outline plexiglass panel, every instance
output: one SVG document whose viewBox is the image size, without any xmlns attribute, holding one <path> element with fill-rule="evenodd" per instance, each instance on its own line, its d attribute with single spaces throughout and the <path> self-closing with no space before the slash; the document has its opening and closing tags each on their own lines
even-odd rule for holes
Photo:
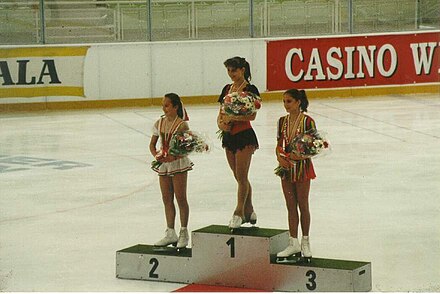
<svg viewBox="0 0 440 294">
<path fill-rule="evenodd" d="M 33 44 L 40 43 L 41 34 L 40 30 L 41 26 L 40 19 L 40 12 L 39 1 L 28 1 L 24 3 L 0 1 L 0 44 Z"/>
<path fill-rule="evenodd" d="M 114 42 L 119 39 L 117 27 L 116 10 L 104 1 L 78 1 L 75 3 L 64 1 L 44 0 L 44 18 L 46 43 L 79 43 L 102 42 Z"/>
<path fill-rule="evenodd" d="M 436 29 L 440 29 L 440 1 L 436 0 L 255 0 L 38 0 L 29 1 L 9 0 L 0 2 L 0 44 L 38 44 L 110 42 L 192 40 L 244 38 L 283 37 L 356 33 L 366 33 Z"/>
</svg>

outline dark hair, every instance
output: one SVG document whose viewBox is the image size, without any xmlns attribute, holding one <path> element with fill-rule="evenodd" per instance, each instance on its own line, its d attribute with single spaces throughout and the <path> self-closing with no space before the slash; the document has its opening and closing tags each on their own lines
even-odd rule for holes
<svg viewBox="0 0 440 294">
<path fill-rule="evenodd" d="M 245 68 L 244 76 L 245 80 L 249 83 L 251 79 L 251 75 L 250 66 L 246 59 L 238 56 L 235 57 L 227 59 L 224 63 L 225 67 L 229 67 L 234 69 L 238 69 Z"/>
<path fill-rule="evenodd" d="M 177 111 L 177 115 L 181 118 L 183 119 L 184 117 L 184 113 L 182 105 L 181 99 L 178 94 L 172 93 L 168 93 L 163 96 L 169 99 L 174 107 L 176 106 L 178 107 Z"/>
<path fill-rule="evenodd" d="M 307 96 L 304 90 L 290 89 L 284 92 L 284 94 L 286 94 L 298 101 L 299 99 L 300 103 L 300 108 L 301 112 L 307 112 L 307 108 L 309 104 L 309 102 L 307 98 Z"/>
</svg>

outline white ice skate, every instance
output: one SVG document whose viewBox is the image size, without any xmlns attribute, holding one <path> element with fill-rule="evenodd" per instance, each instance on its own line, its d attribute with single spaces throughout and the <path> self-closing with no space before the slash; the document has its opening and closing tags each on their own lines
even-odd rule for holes
<svg viewBox="0 0 440 294">
<path fill-rule="evenodd" d="M 250 224 L 255 225 L 257 221 L 257 216 L 255 212 L 253 211 L 248 219 L 245 220 L 245 222 L 249 222 Z"/>
<path fill-rule="evenodd" d="M 312 258 L 312 253 L 310 247 L 309 236 L 303 236 L 301 242 L 301 249 L 303 257 L 306 262 L 310 263 Z"/>
<path fill-rule="evenodd" d="M 179 234 L 177 245 L 176 247 L 178 251 L 179 250 L 182 249 L 188 246 L 189 240 L 189 234 L 187 228 L 181 228 Z"/>
<path fill-rule="evenodd" d="M 284 262 L 298 262 L 301 257 L 301 247 L 297 238 L 289 237 L 289 245 L 282 251 L 278 253 L 277 254 L 277 262 L 281 263 Z"/>
<path fill-rule="evenodd" d="M 231 230 L 232 231 L 235 229 L 240 228 L 243 222 L 243 220 L 240 216 L 234 215 L 233 216 L 229 223 L 229 227 Z"/>
<path fill-rule="evenodd" d="M 170 228 L 167 228 L 165 232 L 165 237 L 159 241 L 154 244 L 154 246 L 159 247 L 163 247 L 167 246 L 171 244 L 174 246 L 176 246 L 177 245 L 178 237 L 174 229 Z"/>
<path fill-rule="evenodd" d="M 255 225 L 257 221 L 257 216 L 255 212 L 253 211 L 249 219 L 249 222 L 253 225 Z"/>
</svg>

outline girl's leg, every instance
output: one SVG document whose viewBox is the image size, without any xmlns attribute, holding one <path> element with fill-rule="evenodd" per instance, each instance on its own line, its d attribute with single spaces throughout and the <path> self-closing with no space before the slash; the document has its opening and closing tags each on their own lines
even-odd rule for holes
<svg viewBox="0 0 440 294">
<path fill-rule="evenodd" d="M 291 237 L 296 238 L 298 237 L 298 231 L 299 217 L 297 207 L 298 204 L 297 199 L 295 184 L 287 180 L 281 180 L 282 189 L 285 199 L 286 205 L 288 212 L 288 216 L 289 232 Z"/>
<path fill-rule="evenodd" d="M 235 157 L 235 177 L 238 184 L 237 201 L 237 205 L 234 214 L 240 216 L 243 220 L 245 217 L 245 205 L 249 196 L 248 208 L 253 210 L 251 197 L 250 190 L 251 192 L 250 184 L 248 178 L 248 174 L 250 166 L 251 160 L 254 150 L 252 147 L 247 147 L 242 150 L 237 150 Z"/>
<path fill-rule="evenodd" d="M 179 207 L 179 211 L 180 217 L 181 227 L 187 227 L 188 223 L 189 215 L 189 206 L 187 200 L 187 172 L 183 172 L 185 173 L 181 173 L 174 175 L 173 180 L 173 184 L 175 196 Z"/>
<path fill-rule="evenodd" d="M 255 211 L 254 210 L 252 200 L 252 187 L 249 181 L 248 182 L 248 191 L 245 202 L 244 207 L 244 215 L 247 221 L 248 220 L 249 222 L 251 214 Z M 250 146 L 249 146 L 244 149 L 248 152 L 252 152 L 250 153 L 249 162 L 249 166 L 250 166 L 253 153 L 255 152 L 255 148 Z M 247 171 L 246 178 L 248 173 Z M 248 170 L 249 172 L 249 168 L 248 166 Z"/>
<path fill-rule="evenodd" d="M 301 219 L 301 223 L 302 235 L 305 236 L 309 236 L 310 225 L 311 219 L 309 207 L 309 198 L 310 184 L 310 180 L 309 180 L 305 182 L 300 182 L 296 183 L 296 190 L 298 205 L 300 211 Z"/>
<path fill-rule="evenodd" d="M 162 195 L 162 199 L 164 204 L 166 220 L 168 229 L 169 228 L 173 228 L 174 230 L 174 227 L 176 212 L 174 204 L 174 196 L 173 182 L 172 177 L 164 176 L 159 176 L 159 182 Z"/>
<path fill-rule="evenodd" d="M 232 172 L 233 172 L 234 178 L 236 178 L 235 169 L 235 161 L 236 163 L 235 153 L 227 149 L 225 149 L 226 153 L 226 157 L 230 168 L 231 168 Z"/>
<path fill-rule="evenodd" d="M 244 206 L 244 217 L 248 220 L 251 214 L 254 210 L 254 208 L 252 204 L 252 188 L 248 180 L 249 185 L 248 187 L 248 191 L 246 196 L 246 200 Z M 236 154 L 228 150 L 226 150 L 226 157 L 228 161 L 229 166 L 234 174 L 234 177 L 237 182 L 239 181 L 237 177 L 236 168 L 237 170 L 237 163 L 236 165 L 237 159 Z M 251 156 L 253 152 L 254 154 L 254 149 L 250 147 L 246 147 L 246 149 L 248 149 L 252 150 Z M 234 213 L 236 215 L 240 215 L 242 214 L 238 214 Z M 249 160 L 249 164 L 250 166 L 250 158 Z M 249 166 L 248 168 L 249 171 Z"/>
<path fill-rule="evenodd" d="M 236 154 L 231 151 L 225 148 L 227 161 L 233 173 L 233 175 L 237 182 L 236 169 Z M 241 214 L 236 214 L 234 211 L 234 215 L 239 215 Z"/>
<path fill-rule="evenodd" d="M 249 182 L 249 186 L 248 193 L 246 199 L 246 201 L 244 207 L 244 213 L 246 220 L 249 220 L 251 215 L 254 210 L 252 202 L 252 188 Z"/>
</svg>

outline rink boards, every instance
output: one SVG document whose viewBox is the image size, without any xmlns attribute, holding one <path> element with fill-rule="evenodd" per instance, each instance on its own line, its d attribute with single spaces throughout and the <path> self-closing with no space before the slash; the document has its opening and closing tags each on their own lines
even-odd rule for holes
<svg viewBox="0 0 440 294">
<path fill-rule="evenodd" d="M 136 245 L 116 252 L 116 278 L 183 283 L 188 284 L 192 283 L 263 290 L 268 291 L 322 291 L 326 292 L 359 291 L 370 291 L 372 287 L 371 266 L 369 262 L 313 258 L 311 263 L 276 263 L 276 253 L 282 250 L 288 245 L 289 233 L 285 230 L 247 227 L 231 232 L 227 226 L 212 225 L 191 232 L 192 247 L 178 252 L 172 248 L 167 248 L 159 250 L 151 245 Z"/>
</svg>

